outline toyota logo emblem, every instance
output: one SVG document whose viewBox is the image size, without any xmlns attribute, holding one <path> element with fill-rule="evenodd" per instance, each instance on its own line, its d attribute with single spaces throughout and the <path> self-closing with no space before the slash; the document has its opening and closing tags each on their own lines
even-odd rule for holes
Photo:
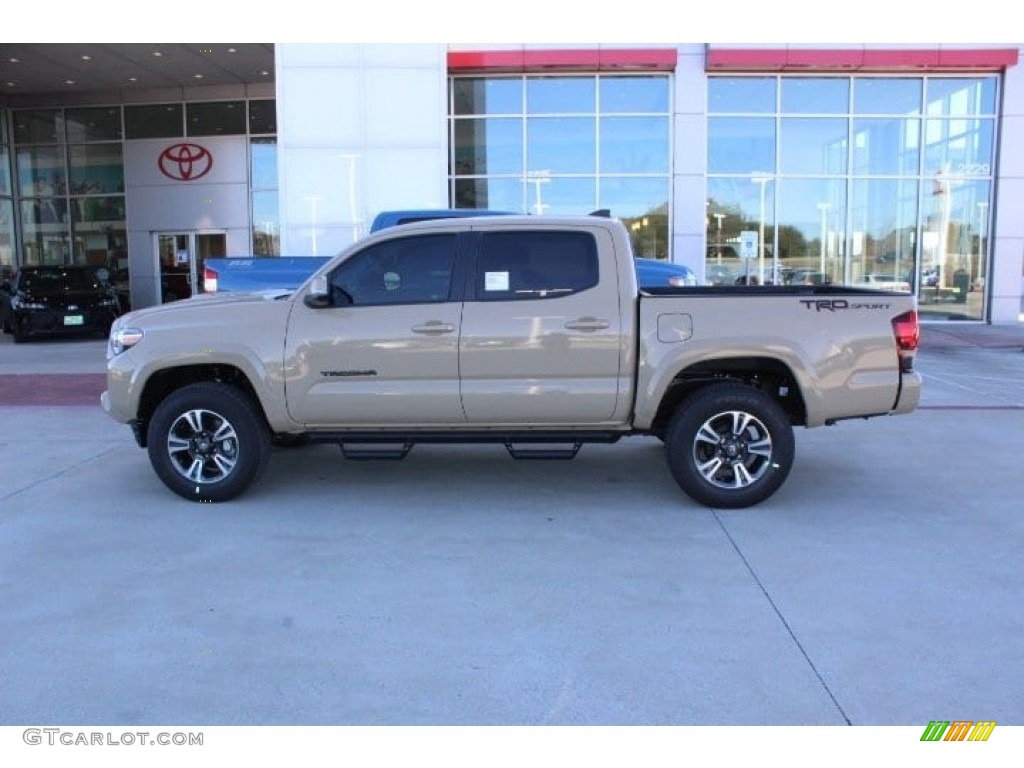
<svg viewBox="0 0 1024 768">
<path fill-rule="evenodd" d="M 213 157 L 207 149 L 199 145 L 190 143 L 179 143 L 165 149 L 161 154 L 158 160 L 158 166 L 161 172 L 169 178 L 180 181 L 190 181 L 200 178 L 205 175 L 213 168 Z"/>
</svg>

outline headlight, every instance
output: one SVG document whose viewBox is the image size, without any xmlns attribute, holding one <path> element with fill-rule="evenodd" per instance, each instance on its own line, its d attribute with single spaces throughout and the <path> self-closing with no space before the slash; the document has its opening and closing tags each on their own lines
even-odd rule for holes
<svg viewBox="0 0 1024 768">
<path fill-rule="evenodd" d="M 120 354 L 126 350 L 138 344 L 144 337 L 144 332 L 142 329 L 130 327 L 112 329 L 109 339 L 108 346 L 108 359 Z"/>
</svg>

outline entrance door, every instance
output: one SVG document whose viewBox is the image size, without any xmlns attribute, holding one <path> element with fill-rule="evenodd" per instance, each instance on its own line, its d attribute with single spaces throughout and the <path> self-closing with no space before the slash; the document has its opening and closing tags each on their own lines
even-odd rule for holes
<svg viewBox="0 0 1024 768">
<path fill-rule="evenodd" d="M 191 232 L 164 232 L 154 234 L 156 257 L 159 268 L 161 303 L 187 298 L 202 292 L 204 263 L 207 258 L 220 258 L 226 256 L 226 234 L 222 232 Z"/>
</svg>

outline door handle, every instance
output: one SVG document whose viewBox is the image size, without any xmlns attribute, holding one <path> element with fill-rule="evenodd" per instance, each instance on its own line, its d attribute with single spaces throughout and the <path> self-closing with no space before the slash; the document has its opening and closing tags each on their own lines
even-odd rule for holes
<svg viewBox="0 0 1024 768">
<path fill-rule="evenodd" d="M 584 317 L 571 321 L 567 321 L 564 325 L 565 328 L 571 330 L 594 331 L 607 329 L 611 326 L 609 321 L 591 317 Z"/>
<path fill-rule="evenodd" d="M 438 334 L 452 333 L 455 329 L 454 325 L 437 321 L 429 321 L 425 323 L 413 326 L 411 330 L 415 333 L 422 334 Z"/>
</svg>

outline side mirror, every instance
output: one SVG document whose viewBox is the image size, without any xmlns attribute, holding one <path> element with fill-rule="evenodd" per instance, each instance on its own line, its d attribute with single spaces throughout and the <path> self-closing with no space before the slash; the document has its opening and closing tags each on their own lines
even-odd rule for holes
<svg viewBox="0 0 1024 768">
<path fill-rule="evenodd" d="M 326 275 L 321 275 L 314 278 L 311 283 L 310 288 L 304 297 L 304 303 L 309 307 L 314 309 L 325 308 L 331 306 L 331 302 L 328 279 Z"/>
</svg>

